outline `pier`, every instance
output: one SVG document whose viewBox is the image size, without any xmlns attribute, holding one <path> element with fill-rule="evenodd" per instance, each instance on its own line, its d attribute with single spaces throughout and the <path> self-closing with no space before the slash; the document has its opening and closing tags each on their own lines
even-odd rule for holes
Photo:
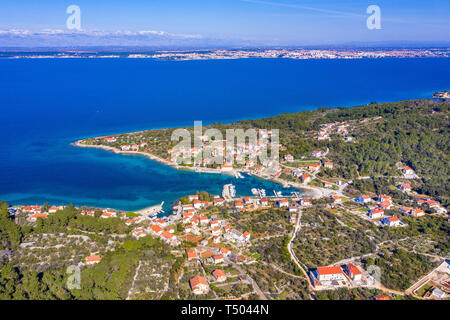
<svg viewBox="0 0 450 320">
<path fill-rule="evenodd" d="M 149 216 L 154 216 L 160 213 L 163 213 L 164 211 L 163 209 L 164 201 L 162 201 L 161 204 L 153 206 L 137 211 L 137 213 L 142 215 Z"/>
</svg>

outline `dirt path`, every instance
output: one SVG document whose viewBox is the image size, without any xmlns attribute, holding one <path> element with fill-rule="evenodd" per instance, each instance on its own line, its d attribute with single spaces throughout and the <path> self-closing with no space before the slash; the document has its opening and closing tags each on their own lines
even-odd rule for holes
<svg viewBox="0 0 450 320">
<path fill-rule="evenodd" d="M 130 300 L 132 292 L 134 288 L 134 285 L 140 269 L 142 263 L 140 262 L 142 261 L 140 261 L 135 273 L 132 283 L 132 284 L 128 293 L 126 300 Z"/>
<path fill-rule="evenodd" d="M 308 286 L 311 291 L 314 291 L 314 286 L 313 286 L 309 277 L 306 271 L 298 260 L 293 251 L 292 247 L 292 243 L 296 236 L 298 231 L 300 230 L 301 224 L 301 218 L 302 212 L 299 212 L 296 225 L 291 239 L 290 240 L 288 244 L 288 250 L 291 256 L 291 258 L 298 267 L 302 272 L 306 278 L 308 282 Z"/>
</svg>

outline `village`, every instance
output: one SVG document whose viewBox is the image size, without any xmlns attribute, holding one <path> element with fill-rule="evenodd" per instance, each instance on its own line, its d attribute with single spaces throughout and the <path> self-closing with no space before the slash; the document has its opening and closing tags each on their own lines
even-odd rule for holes
<svg viewBox="0 0 450 320">
<path fill-rule="evenodd" d="M 284 197 L 262 197 L 258 196 L 230 197 L 227 193 L 228 187 L 224 188 L 224 195 L 210 195 L 209 200 L 202 200 L 199 194 L 189 195 L 173 207 L 173 215 L 159 217 L 153 212 L 144 210 L 132 217 L 123 212 L 112 209 L 102 209 L 98 219 L 120 218 L 129 227 L 131 236 L 137 239 L 148 236 L 157 237 L 177 250 L 184 247 L 186 258 L 185 265 L 194 268 L 198 273 L 189 280 L 189 286 L 195 295 L 207 295 L 211 289 L 211 285 L 221 287 L 223 282 L 229 286 L 235 283 L 248 285 L 248 294 L 259 292 L 258 284 L 237 265 L 260 263 L 251 252 L 253 237 L 248 230 L 235 228 L 233 219 L 227 219 L 219 212 L 233 212 L 237 214 L 250 213 L 254 211 L 273 208 L 286 211 L 289 215 L 289 224 L 300 226 L 302 211 L 307 208 L 313 208 L 319 199 L 292 196 Z M 408 227 L 398 216 L 406 215 L 420 219 L 425 213 L 425 208 L 432 209 L 435 215 L 443 216 L 445 211 L 438 202 L 431 199 L 410 200 L 411 207 L 397 205 L 389 195 L 368 196 L 364 194 L 354 199 L 329 193 L 319 205 L 335 210 L 340 210 L 351 213 L 378 226 L 389 228 Z M 379 282 L 360 265 L 348 264 L 324 266 L 306 271 L 314 291 L 361 287 L 374 288 L 384 288 Z M 15 206 L 10 209 L 10 213 L 18 215 L 26 215 L 26 220 L 31 223 L 57 213 L 64 206 L 36 206 Z M 84 265 L 87 266 L 101 262 L 101 253 L 85 256 Z M 447 284 L 450 278 L 444 276 L 442 289 L 435 291 L 444 290 L 441 299 L 448 294 Z M 95 208 L 80 210 L 80 215 L 95 216 Z M 402 185 L 397 187 L 404 192 L 410 192 L 408 186 Z M 403 168 L 404 174 L 411 174 L 408 168 Z M 227 282 L 228 277 L 233 280 Z M 294 253 L 292 259 L 296 259 Z"/>
<path fill-rule="evenodd" d="M 150 140 L 142 140 L 142 134 L 139 142 L 125 143 L 129 138 L 111 136 L 94 139 L 90 146 L 78 141 L 79 145 L 105 148 L 125 153 L 144 153 L 156 158 L 160 161 L 178 168 L 186 166 L 199 172 L 228 173 L 241 180 L 247 174 L 275 181 L 286 187 L 291 187 L 300 190 L 289 195 L 278 193 L 269 196 L 257 189 L 251 196 L 237 196 L 233 185 L 224 185 L 222 195 L 213 195 L 202 192 L 185 196 L 171 206 L 172 214 L 159 214 L 163 205 L 145 209 L 132 214 L 112 209 L 103 209 L 91 208 L 80 208 L 80 215 L 95 217 L 102 219 L 121 219 L 129 229 L 128 235 L 138 240 L 149 236 L 159 239 L 172 248 L 174 252 L 185 257 L 183 264 L 190 277 L 179 286 L 187 286 L 195 296 L 216 299 L 225 299 L 223 288 L 228 288 L 226 297 L 245 298 L 253 295 L 263 300 L 268 296 L 243 266 L 264 265 L 264 261 L 252 250 L 256 242 L 260 243 L 272 237 L 289 236 L 289 243 L 287 248 L 292 262 L 308 282 L 309 290 L 314 293 L 330 290 L 364 288 L 382 290 L 383 294 L 372 297 L 377 300 L 385 300 L 409 294 L 422 299 L 447 299 L 449 294 L 450 273 L 448 256 L 434 256 L 440 263 L 440 267 L 420 279 L 406 291 L 390 290 L 360 262 L 362 257 L 348 257 L 332 264 L 308 268 L 296 255 L 293 244 L 301 229 L 308 226 L 302 222 L 302 215 L 311 214 L 311 209 L 318 208 L 332 212 L 338 224 L 348 227 L 340 218 L 340 214 L 350 215 L 377 228 L 395 229 L 400 228 L 409 229 L 409 224 L 401 220 L 419 219 L 432 216 L 449 221 L 449 216 L 445 207 L 433 198 L 417 193 L 412 186 L 413 181 L 420 178 L 411 166 L 401 163 L 397 165 L 398 175 L 392 177 L 396 182 L 389 189 L 403 194 L 401 200 L 387 194 L 363 193 L 353 189 L 354 180 L 324 176 L 322 172 L 337 169 L 328 148 L 313 150 L 308 157 L 296 158 L 279 145 L 283 154 L 280 163 L 276 158 L 259 163 L 247 158 L 250 153 L 255 157 L 262 154 L 265 145 L 261 142 L 237 144 L 236 148 L 223 147 L 227 140 L 218 141 L 195 147 L 168 150 L 167 156 L 184 158 L 186 162 L 180 165 L 149 153 Z M 239 216 L 250 216 L 259 212 L 272 212 L 272 210 L 285 211 L 289 233 L 266 232 L 262 234 L 256 233 L 239 221 Z M 337 122 L 322 124 L 318 131 L 310 133 L 312 140 L 325 141 L 336 137 L 347 143 L 359 143 L 351 133 L 355 123 Z M 63 206 L 27 206 L 10 207 L 10 213 L 25 217 L 27 223 L 33 224 L 63 209 Z M 99 263 L 103 257 L 100 251 L 84 257 L 83 264 L 87 266 Z M 272 131 L 259 129 L 261 138 L 270 140 Z M 226 162 L 217 166 L 212 159 L 217 156 L 223 156 Z M 206 150 L 212 157 L 200 157 L 201 161 L 196 161 L 196 157 L 205 153 Z M 374 176 L 359 176 L 358 180 L 371 180 Z M 239 286 L 241 290 L 229 290 L 234 286 Z M 376 253 L 365 256 L 377 257 Z M 130 293 L 139 291 L 132 288 Z M 204 143 L 208 137 L 202 137 Z"/>
</svg>

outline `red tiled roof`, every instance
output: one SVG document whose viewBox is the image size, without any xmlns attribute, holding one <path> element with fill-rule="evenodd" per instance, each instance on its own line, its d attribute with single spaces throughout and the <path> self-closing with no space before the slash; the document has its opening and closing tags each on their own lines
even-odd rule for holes
<svg viewBox="0 0 450 320">
<path fill-rule="evenodd" d="M 164 231 L 160 234 L 164 237 L 170 239 L 175 236 L 173 234 L 166 231 Z"/>
<path fill-rule="evenodd" d="M 338 266 L 334 266 L 332 267 L 318 267 L 317 270 L 320 275 L 337 274 L 341 274 L 343 273 L 342 269 Z"/>
<path fill-rule="evenodd" d="M 191 288 L 195 288 L 197 286 L 201 284 L 206 285 L 207 285 L 206 278 L 202 276 L 196 276 L 192 278 L 191 277 L 190 282 Z"/>
<path fill-rule="evenodd" d="M 152 227 L 151 227 L 154 232 L 158 233 L 163 231 L 163 230 L 160 226 L 156 225 L 152 225 Z"/>
<path fill-rule="evenodd" d="M 383 208 L 387 208 L 391 206 L 391 203 L 388 201 L 384 201 L 380 203 L 379 206 Z"/>
<path fill-rule="evenodd" d="M 99 255 L 96 255 L 92 256 L 86 257 L 86 262 L 93 262 L 100 261 L 100 257 Z"/>
<path fill-rule="evenodd" d="M 347 267 L 350 272 L 354 275 L 361 274 L 361 272 L 357 267 L 352 264 L 347 264 Z"/>
<path fill-rule="evenodd" d="M 32 218 L 46 218 L 47 216 L 47 214 L 45 213 L 37 213 L 33 215 L 32 214 Z"/>
<path fill-rule="evenodd" d="M 230 250 L 224 247 L 222 247 L 221 249 L 220 247 L 220 252 L 221 252 L 225 254 L 229 252 Z"/>
<path fill-rule="evenodd" d="M 196 258 L 197 256 L 197 254 L 194 248 L 187 248 L 186 250 L 188 257 L 188 259 L 192 258 Z"/>
<path fill-rule="evenodd" d="M 370 211 L 372 212 L 369 213 L 373 214 L 380 213 L 384 213 L 383 209 L 382 209 L 378 207 L 376 208 Z"/>
<path fill-rule="evenodd" d="M 221 277 L 226 277 L 226 276 L 223 270 L 217 269 L 212 272 L 212 273 L 215 278 L 218 279 Z"/>
</svg>

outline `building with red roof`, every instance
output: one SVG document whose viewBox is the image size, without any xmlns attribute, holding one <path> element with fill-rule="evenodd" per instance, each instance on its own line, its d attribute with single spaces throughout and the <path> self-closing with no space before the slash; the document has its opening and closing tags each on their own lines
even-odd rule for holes
<svg viewBox="0 0 450 320">
<path fill-rule="evenodd" d="M 343 269 L 352 280 L 357 281 L 361 280 L 362 274 L 361 272 L 355 265 L 351 264 L 346 264 L 348 265 L 344 265 Z"/>
<path fill-rule="evenodd" d="M 381 224 L 382 223 L 389 226 L 390 227 L 396 227 L 402 224 L 399 218 L 394 216 L 391 217 L 386 217 L 381 220 Z"/>
<path fill-rule="evenodd" d="M 151 228 L 151 230 L 155 233 L 159 235 L 160 234 L 164 231 L 159 225 L 152 225 Z"/>
<path fill-rule="evenodd" d="M 222 255 L 215 255 L 214 257 L 213 255 L 213 260 L 215 264 L 224 262 L 224 256 Z"/>
<path fill-rule="evenodd" d="M 402 170 L 403 173 L 408 175 L 413 174 L 414 174 L 414 170 L 410 167 L 409 166 L 405 166 Z"/>
<path fill-rule="evenodd" d="M 384 213 L 384 210 L 382 208 L 378 207 L 377 207 L 368 212 L 368 216 L 372 219 L 377 219 L 383 217 Z"/>
<path fill-rule="evenodd" d="M 424 210 L 423 210 L 419 208 L 415 208 L 417 209 L 412 209 L 410 213 L 411 213 L 412 216 L 416 217 L 420 217 L 425 215 L 425 214 Z"/>
<path fill-rule="evenodd" d="M 209 290 L 209 286 L 208 285 L 205 277 L 201 276 L 196 276 L 190 279 L 190 286 L 194 294 L 198 295 L 202 294 L 206 294 Z"/>
<path fill-rule="evenodd" d="M 321 282 L 323 281 L 327 281 L 344 279 L 344 274 L 342 269 L 338 266 L 333 266 L 331 267 L 319 267 L 316 269 L 312 271 L 312 273 L 317 280 Z"/>
<path fill-rule="evenodd" d="M 217 282 L 222 282 L 226 281 L 227 277 L 223 270 L 219 269 L 217 269 L 212 272 L 212 273 Z"/>
<path fill-rule="evenodd" d="M 195 248 L 187 248 L 186 251 L 188 259 L 188 261 L 193 260 L 191 259 L 196 259 L 198 256 Z"/>
<path fill-rule="evenodd" d="M 95 264 L 100 262 L 101 261 L 101 257 L 98 255 L 94 255 L 86 257 L 86 264 L 89 265 Z"/>
<path fill-rule="evenodd" d="M 225 256 L 229 256 L 227 255 L 231 254 L 231 251 L 228 249 L 224 247 L 221 247 L 219 251 Z"/>
<path fill-rule="evenodd" d="M 282 199 L 278 201 L 278 205 L 280 208 L 283 207 L 289 207 L 289 201 L 286 199 Z"/>
<path fill-rule="evenodd" d="M 48 216 L 48 214 L 46 213 L 36 213 L 34 214 L 30 217 L 31 222 L 32 221 L 33 222 L 37 221 L 38 218 L 47 218 Z"/>
<path fill-rule="evenodd" d="M 300 176 L 300 180 L 304 183 L 307 183 L 312 181 L 312 179 L 310 175 L 308 174 L 304 174 Z"/>
</svg>

